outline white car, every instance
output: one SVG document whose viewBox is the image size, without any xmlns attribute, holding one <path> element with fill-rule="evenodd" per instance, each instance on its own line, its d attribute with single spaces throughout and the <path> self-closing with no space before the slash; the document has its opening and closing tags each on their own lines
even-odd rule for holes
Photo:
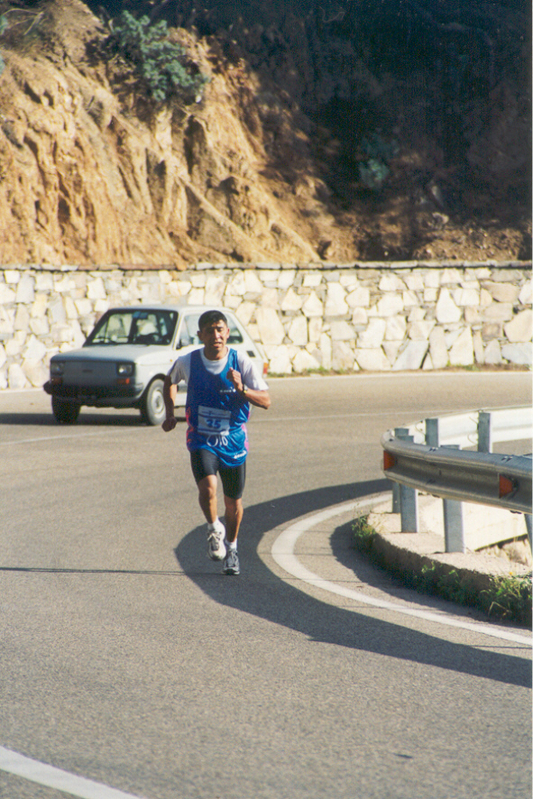
<svg viewBox="0 0 533 799">
<path fill-rule="evenodd" d="M 199 318 L 204 311 L 213 310 L 212 306 L 146 305 L 111 308 L 100 318 L 81 349 L 54 355 L 50 363 L 50 377 L 43 389 L 52 396 L 52 410 L 57 422 L 75 424 L 82 406 L 122 408 L 134 407 L 139 409 L 143 422 L 158 426 L 166 416 L 163 398 L 163 380 L 177 357 L 201 346 L 197 335 Z M 254 342 L 232 310 L 220 308 L 227 318 L 230 331 L 228 345 L 247 354 L 255 364 L 260 375 L 266 376 L 267 362 L 262 346 Z M 186 386 L 180 384 L 176 402 L 176 406 L 185 406 Z"/>
</svg>

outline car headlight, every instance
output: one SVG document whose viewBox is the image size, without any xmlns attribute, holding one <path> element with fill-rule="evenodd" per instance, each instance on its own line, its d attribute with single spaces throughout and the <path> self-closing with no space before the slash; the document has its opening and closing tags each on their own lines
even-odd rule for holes
<svg viewBox="0 0 533 799">
<path fill-rule="evenodd" d="M 63 375 L 64 371 L 65 361 L 51 361 L 50 366 L 50 374 L 56 376 Z"/>
<path fill-rule="evenodd" d="M 117 374 L 122 377 L 129 376 L 133 375 L 134 369 L 134 364 L 130 363 L 117 363 Z"/>
</svg>

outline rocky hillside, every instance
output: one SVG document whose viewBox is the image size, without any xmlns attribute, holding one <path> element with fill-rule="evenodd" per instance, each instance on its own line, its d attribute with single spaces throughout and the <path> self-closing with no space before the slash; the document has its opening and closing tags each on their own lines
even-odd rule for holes
<svg viewBox="0 0 533 799">
<path fill-rule="evenodd" d="M 0 53 L 6 65 L 0 75 L 0 257 L 3 263 L 166 264 L 182 268 L 195 262 L 270 261 L 299 262 L 421 258 L 506 259 L 530 257 L 529 192 L 529 108 L 526 67 L 528 52 L 527 17 L 509 3 L 501 19 L 481 28 L 479 20 L 429 14 L 424 4 L 398 2 L 397 23 L 392 26 L 383 1 L 364 29 L 350 2 L 299 3 L 280 0 L 266 4 L 164 2 L 84 3 L 76 0 L 49 2 L 0 2 L 5 28 L 0 38 Z M 156 102 L 125 57 L 109 46 L 115 16 L 125 9 L 150 14 L 154 23 L 166 20 L 170 42 L 183 46 L 189 71 L 209 79 L 197 97 Z M 509 45 L 506 35 L 522 31 Z"/>
</svg>

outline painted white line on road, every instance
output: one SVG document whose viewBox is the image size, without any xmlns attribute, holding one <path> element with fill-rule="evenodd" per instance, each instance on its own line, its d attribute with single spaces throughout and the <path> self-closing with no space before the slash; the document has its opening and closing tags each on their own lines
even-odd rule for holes
<svg viewBox="0 0 533 799">
<path fill-rule="evenodd" d="M 21 444 L 33 443 L 47 441 L 59 441 L 73 439 L 80 439 L 101 436 L 110 436 L 110 429 L 107 428 L 103 430 L 91 432 L 84 432 L 62 435 L 43 436 L 27 439 L 17 439 L 0 442 L 0 446 L 7 446 Z M 133 429 L 133 427 L 125 427 L 123 428 L 113 427 L 112 433 L 125 433 Z M 146 431 L 156 429 L 152 427 L 139 427 L 140 430 Z"/>
<path fill-rule="evenodd" d="M 111 788 L 105 785 L 70 773 L 32 759 L 0 746 L 0 770 L 7 772 L 43 786 L 53 788 L 81 799 L 141 799 L 143 798 Z"/>
<path fill-rule="evenodd" d="M 326 414 L 291 416 L 280 416 L 254 417 L 254 422 L 264 423 L 268 422 L 303 421 L 309 421 L 327 419 L 350 418 L 358 418 L 375 417 L 390 416 L 395 412 L 390 409 L 385 411 L 367 412 L 354 412 L 339 414 L 335 413 L 331 414 Z M 431 409 L 433 410 L 422 412 L 424 414 L 430 413 L 435 416 L 447 414 L 447 410 L 440 411 Z M 414 413 L 421 413 L 419 409 L 412 412 L 406 411 L 402 408 L 402 413 L 412 417 Z M 468 413 L 471 411 L 467 410 L 460 413 Z M 477 413 L 477 411 L 471 414 Z"/>
<path fill-rule="evenodd" d="M 305 422 L 315 420 L 349 418 L 359 418 L 391 416 L 394 415 L 394 411 L 390 409 L 385 411 L 365 412 L 353 412 L 341 414 L 326 414 L 291 416 L 277 416 L 273 415 L 264 417 L 254 417 L 252 422 L 261 424 L 270 423 L 301 421 Z M 446 416 L 457 415 L 450 413 L 450 409 L 436 409 L 420 410 L 420 408 L 410 411 L 406 410 L 402 408 L 401 413 L 403 418 L 409 420 L 404 422 L 398 421 L 398 412 L 395 418 L 398 423 L 397 426 L 404 424 L 410 425 L 420 423 L 429 415 L 434 416 Z M 460 414 L 472 414 L 472 419 L 477 418 L 478 410 L 469 409 L 456 411 Z M 503 410 L 499 407 L 495 408 L 487 407 L 483 410 L 490 411 Z M 419 420 L 413 423 L 412 418 L 416 413 L 420 416 Z M 524 407 L 522 406 L 507 406 L 505 410 Z M 526 435 L 524 440 L 531 436 Z"/>
<path fill-rule="evenodd" d="M 531 638 L 518 634 L 496 628 L 481 622 L 475 624 L 421 609 L 406 607 L 397 603 L 370 597 L 360 592 L 321 578 L 303 566 L 294 553 L 295 545 L 300 536 L 322 522 L 352 510 L 355 515 L 376 503 L 376 497 L 369 499 L 349 502 L 317 513 L 312 516 L 296 521 L 280 534 L 272 545 L 271 554 L 277 564 L 285 571 L 303 582 L 355 601 L 383 609 L 447 626 L 454 627 L 521 644 L 531 645 Z"/>
</svg>

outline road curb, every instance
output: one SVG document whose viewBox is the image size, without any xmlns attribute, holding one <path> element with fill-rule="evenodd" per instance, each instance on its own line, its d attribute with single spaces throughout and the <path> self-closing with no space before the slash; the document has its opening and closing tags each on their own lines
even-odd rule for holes
<svg viewBox="0 0 533 799">
<path fill-rule="evenodd" d="M 474 563 L 469 567 L 456 564 L 443 562 L 439 557 L 439 553 L 429 554 L 424 554 L 395 542 L 389 536 L 376 532 L 372 544 L 372 556 L 384 563 L 389 571 L 402 573 L 409 571 L 417 575 L 422 579 L 426 569 L 431 569 L 436 580 L 456 573 L 461 584 L 467 586 L 478 593 L 489 589 L 495 577 L 502 576 L 501 571 L 488 572 L 477 567 Z M 466 557 L 475 558 L 475 553 Z"/>
<path fill-rule="evenodd" d="M 490 607 L 490 596 L 494 594 L 494 584 L 500 579 L 525 577 L 531 573 L 531 568 L 523 564 L 510 562 L 496 556 L 478 552 L 454 553 L 444 553 L 442 536 L 430 532 L 406 533 L 396 532 L 388 533 L 379 529 L 379 516 L 385 517 L 390 514 L 372 512 L 367 533 L 359 536 L 354 533 L 354 543 L 356 548 L 371 559 L 377 565 L 396 576 L 408 585 L 424 593 L 438 594 L 459 604 L 475 606 L 488 613 Z M 524 618 L 519 620 L 521 624 L 531 626 L 531 607 Z"/>
<path fill-rule="evenodd" d="M 365 515 L 378 499 L 375 495 L 360 498 L 354 501 L 333 506 L 296 519 L 287 527 L 280 528 L 271 546 L 271 555 L 276 564 L 286 573 L 297 579 L 296 583 L 300 582 L 354 602 L 353 610 L 357 610 L 360 606 L 368 606 L 403 616 L 419 618 L 449 627 L 455 627 L 528 646 L 531 646 L 531 638 L 494 622 L 495 621 L 467 620 L 464 614 L 455 615 L 453 605 L 448 612 L 436 612 L 428 609 L 423 602 L 419 604 L 412 598 L 407 602 L 382 596 L 374 596 L 366 590 L 358 590 L 359 581 L 346 580 L 346 574 L 340 578 L 328 578 L 309 569 L 296 552 L 297 543 L 307 533 L 313 530 L 328 539 L 338 527 L 344 528 L 352 524 L 355 518 Z M 333 522 L 344 516 L 343 522 Z M 351 520 L 346 521 L 347 515 L 351 516 Z"/>
</svg>

